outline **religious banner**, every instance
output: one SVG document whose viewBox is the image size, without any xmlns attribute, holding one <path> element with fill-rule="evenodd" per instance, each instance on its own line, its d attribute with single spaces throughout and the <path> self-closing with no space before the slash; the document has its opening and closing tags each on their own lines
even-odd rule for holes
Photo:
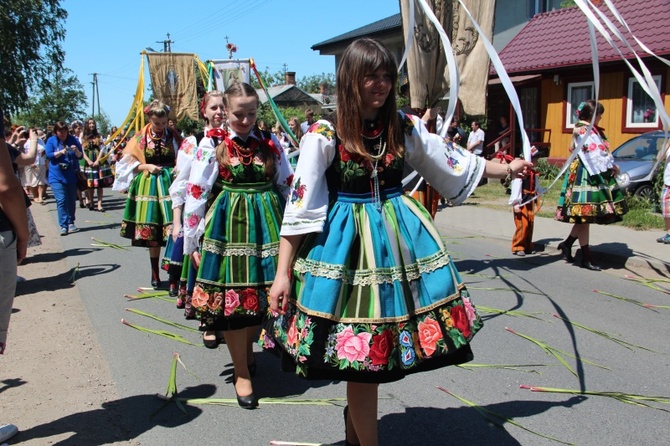
<svg viewBox="0 0 670 446">
<path fill-rule="evenodd" d="M 171 110 L 170 116 L 178 121 L 187 116 L 194 120 L 199 120 L 194 59 L 195 54 L 173 53 L 147 53 L 149 69 L 154 96 L 169 106 Z"/>
<path fill-rule="evenodd" d="M 241 82 L 250 83 L 250 62 L 247 58 L 246 60 L 217 60 L 211 61 L 214 66 L 212 74 L 215 89 L 222 91 L 224 91 L 233 84 Z"/>
<path fill-rule="evenodd" d="M 450 41 L 460 75 L 459 98 L 465 112 L 471 115 L 486 115 L 486 94 L 489 66 L 489 58 L 484 45 L 480 42 L 478 33 L 467 15 L 463 12 L 458 0 L 401 0 L 402 21 L 406 40 L 408 32 L 412 33 L 407 64 L 407 68 L 410 85 L 410 107 L 422 109 L 433 106 L 444 97 L 449 89 L 449 78 L 445 53 L 435 25 L 429 20 L 423 6 L 428 5 L 441 24 Z M 463 0 L 463 1 L 490 40 L 493 32 L 493 21 L 495 9 L 495 0 Z M 410 2 L 418 3 L 421 7 L 414 7 L 414 22 L 410 18 Z"/>
</svg>

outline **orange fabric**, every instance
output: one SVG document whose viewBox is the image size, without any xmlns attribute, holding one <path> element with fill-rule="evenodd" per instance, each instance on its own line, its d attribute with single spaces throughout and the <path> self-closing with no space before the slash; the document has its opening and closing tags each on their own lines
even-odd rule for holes
<svg viewBox="0 0 670 446">
<path fill-rule="evenodd" d="M 146 139 L 149 128 L 151 124 L 148 124 L 129 140 L 123 152 L 124 155 L 129 154 L 140 162 L 141 165 L 146 163 L 144 152 L 144 148 L 146 147 Z"/>
<path fill-rule="evenodd" d="M 531 202 L 521 207 L 521 212 L 513 214 L 516 230 L 512 240 L 512 252 L 516 252 L 525 251 L 529 252 L 533 250 L 533 244 L 532 240 L 533 236 L 534 216 L 535 215 L 533 202 Z"/>
</svg>

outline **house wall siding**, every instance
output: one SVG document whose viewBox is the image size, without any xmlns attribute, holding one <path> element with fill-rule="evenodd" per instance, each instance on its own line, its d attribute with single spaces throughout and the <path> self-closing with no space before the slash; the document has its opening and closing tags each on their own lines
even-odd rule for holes
<svg viewBox="0 0 670 446">
<path fill-rule="evenodd" d="M 604 128 L 612 150 L 640 133 L 622 132 L 625 123 L 624 108 L 625 95 L 628 87 L 628 80 L 632 75 L 627 71 L 618 71 L 601 73 L 599 100 L 605 108 L 605 112 L 600 122 L 600 126 Z M 574 80 L 562 78 L 561 83 L 556 86 L 552 78 L 546 78 L 541 81 L 541 120 L 545 128 L 551 129 L 551 148 L 550 159 L 566 159 L 570 154 L 569 149 L 572 143 L 572 132 L 564 127 L 567 90 L 567 83 Z M 670 101 L 665 92 L 670 91 L 670 69 L 663 70 L 662 91 L 666 111 L 670 112 Z M 654 74 L 659 74 L 655 69 Z"/>
</svg>

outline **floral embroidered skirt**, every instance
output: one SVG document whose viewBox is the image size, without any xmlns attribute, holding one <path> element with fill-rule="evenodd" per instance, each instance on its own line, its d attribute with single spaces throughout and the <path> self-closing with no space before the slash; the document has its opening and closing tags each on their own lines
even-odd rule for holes
<svg viewBox="0 0 670 446">
<path fill-rule="evenodd" d="M 191 303 L 202 323 L 201 330 L 230 330 L 259 325 L 268 308 L 267 295 L 276 273 L 279 238 L 284 201 L 274 188 L 272 183 L 234 185 L 227 183 L 209 209 L 205 218 L 205 232 L 202 244 L 201 259 Z"/>
<path fill-rule="evenodd" d="M 408 374 L 471 361 L 473 355 L 468 343 L 483 324 L 428 212 L 415 200 L 400 191 L 382 201 L 382 212 L 378 210 L 367 194 L 365 198 L 340 194 L 336 202 L 331 206 L 323 232 L 307 236 L 294 262 L 292 295 L 287 315 L 270 317 L 261 336 L 261 343 L 265 348 L 279 350 L 284 357 L 289 356 L 297 373 L 309 379 L 328 379 L 361 382 L 388 382 L 400 379 Z"/>
<path fill-rule="evenodd" d="M 555 216 L 556 220 L 568 223 L 585 223 L 608 224 L 621 221 L 623 216 L 628 212 L 628 207 L 623 194 L 619 188 L 614 177 L 608 172 L 591 176 L 578 158 L 570 164 L 564 180 Z"/>
<path fill-rule="evenodd" d="M 165 246 L 167 238 L 170 234 L 172 219 L 172 203 L 169 191 L 172 179 L 172 168 L 164 167 L 159 175 L 140 173 L 133 180 L 129 188 L 120 233 L 121 237 L 132 239 L 132 246 L 151 247 Z"/>
</svg>

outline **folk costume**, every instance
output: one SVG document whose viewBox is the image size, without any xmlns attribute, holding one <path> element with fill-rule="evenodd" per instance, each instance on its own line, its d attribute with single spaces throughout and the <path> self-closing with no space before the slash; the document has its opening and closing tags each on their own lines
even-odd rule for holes
<svg viewBox="0 0 670 446">
<path fill-rule="evenodd" d="M 301 156 L 285 212 L 281 236 L 307 234 L 297 253 L 292 270 L 293 282 L 287 313 L 270 318 L 260 340 L 266 349 L 277 349 L 304 378 L 378 383 L 399 380 L 408 374 L 466 362 L 473 358 L 469 342 L 483 324 L 428 212 L 413 198 L 403 193 L 401 181 L 404 164 L 408 162 L 444 196 L 454 203 L 460 203 L 473 192 L 484 172 L 485 160 L 453 146 L 438 135 L 429 132 L 419 118 L 399 112 L 405 147 L 404 157 L 396 157 L 386 147 L 386 128 L 375 122 L 367 122 L 362 139 L 372 159 L 348 153 L 337 137 L 334 124 L 327 120 L 319 120 L 302 139 Z"/>
<path fill-rule="evenodd" d="M 574 125 L 572 150 L 579 150 L 578 156 L 570 165 L 565 176 L 555 216 L 556 220 L 568 223 L 585 223 L 608 224 L 621 221 L 623 216 L 628 212 L 628 207 L 623 194 L 619 188 L 613 173 L 614 160 L 609 150 L 609 144 L 602 128 L 594 126 L 580 148 L 576 147 L 580 139 L 585 135 L 590 122 L 580 120 Z"/>
<path fill-rule="evenodd" d="M 232 330 L 260 324 L 268 306 L 267 295 L 276 272 L 280 228 L 285 202 L 293 176 L 293 172 L 277 138 L 267 132 L 255 128 L 244 141 L 232 130 L 215 129 L 208 138 L 203 139 L 193 157 L 184 206 L 184 253 L 189 255 L 200 248 L 201 258 L 191 303 L 201 321 L 200 330 L 205 331 Z M 217 142 L 221 147 L 219 156 L 224 157 L 223 165 L 217 157 Z"/>
<path fill-rule="evenodd" d="M 94 135 L 86 135 L 82 138 L 81 143 L 85 156 L 94 163 L 102 153 L 101 161 L 97 167 L 90 166 L 84 161 L 82 164 L 82 170 L 86 176 L 88 188 L 108 187 L 112 185 L 114 180 L 110 166 L 106 156 L 106 149 L 103 144 L 102 136 L 96 132 Z"/>
<path fill-rule="evenodd" d="M 115 180 L 113 190 L 121 191 L 129 190 L 120 231 L 121 236 L 132 240 L 132 246 L 151 247 L 165 246 L 172 222 L 172 206 L 169 190 L 172 180 L 172 173 L 178 148 L 174 139 L 167 128 L 161 135 L 154 135 L 149 123 L 128 142 L 121 160 L 117 163 Z M 162 167 L 161 172 L 156 174 L 142 172 L 136 175 L 134 171 L 140 164 L 154 164 Z"/>
<path fill-rule="evenodd" d="M 537 187 L 539 184 L 539 174 L 533 169 L 528 169 L 527 175 L 524 179 L 518 178 L 514 179 L 511 184 L 511 191 L 509 204 L 513 206 L 519 206 L 519 212 L 514 212 L 515 233 L 512 239 L 512 251 L 514 254 L 523 253 L 525 254 L 533 252 L 534 246 L 532 241 L 533 237 L 534 218 L 535 214 L 539 209 L 539 198 L 535 198 L 538 194 Z"/>
<path fill-rule="evenodd" d="M 186 319 L 191 319 L 196 316 L 191 310 L 190 301 L 197 271 L 191 264 L 190 257 L 184 255 L 183 216 L 182 212 L 182 229 L 176 241 L 172 241 L 172 237 L 168 237 L 163 264 L 163 269 L 167 271 L 172 282 L 173 278 L 178 278 L 177 308 L 185 308 Z M 186 188 L 189 178 L 194 155 L 200 143 L 205 137 L 205 132 L 199 132 L 198 134 L 185 138 L 180 146 L 174 173 L 174 180 L 169 189 L 172 202 L 172 209 L 183 208 L 186 197 Z M 217 147 L 218 141 L 213 141 L 210 146 Z"/>
</svg>

